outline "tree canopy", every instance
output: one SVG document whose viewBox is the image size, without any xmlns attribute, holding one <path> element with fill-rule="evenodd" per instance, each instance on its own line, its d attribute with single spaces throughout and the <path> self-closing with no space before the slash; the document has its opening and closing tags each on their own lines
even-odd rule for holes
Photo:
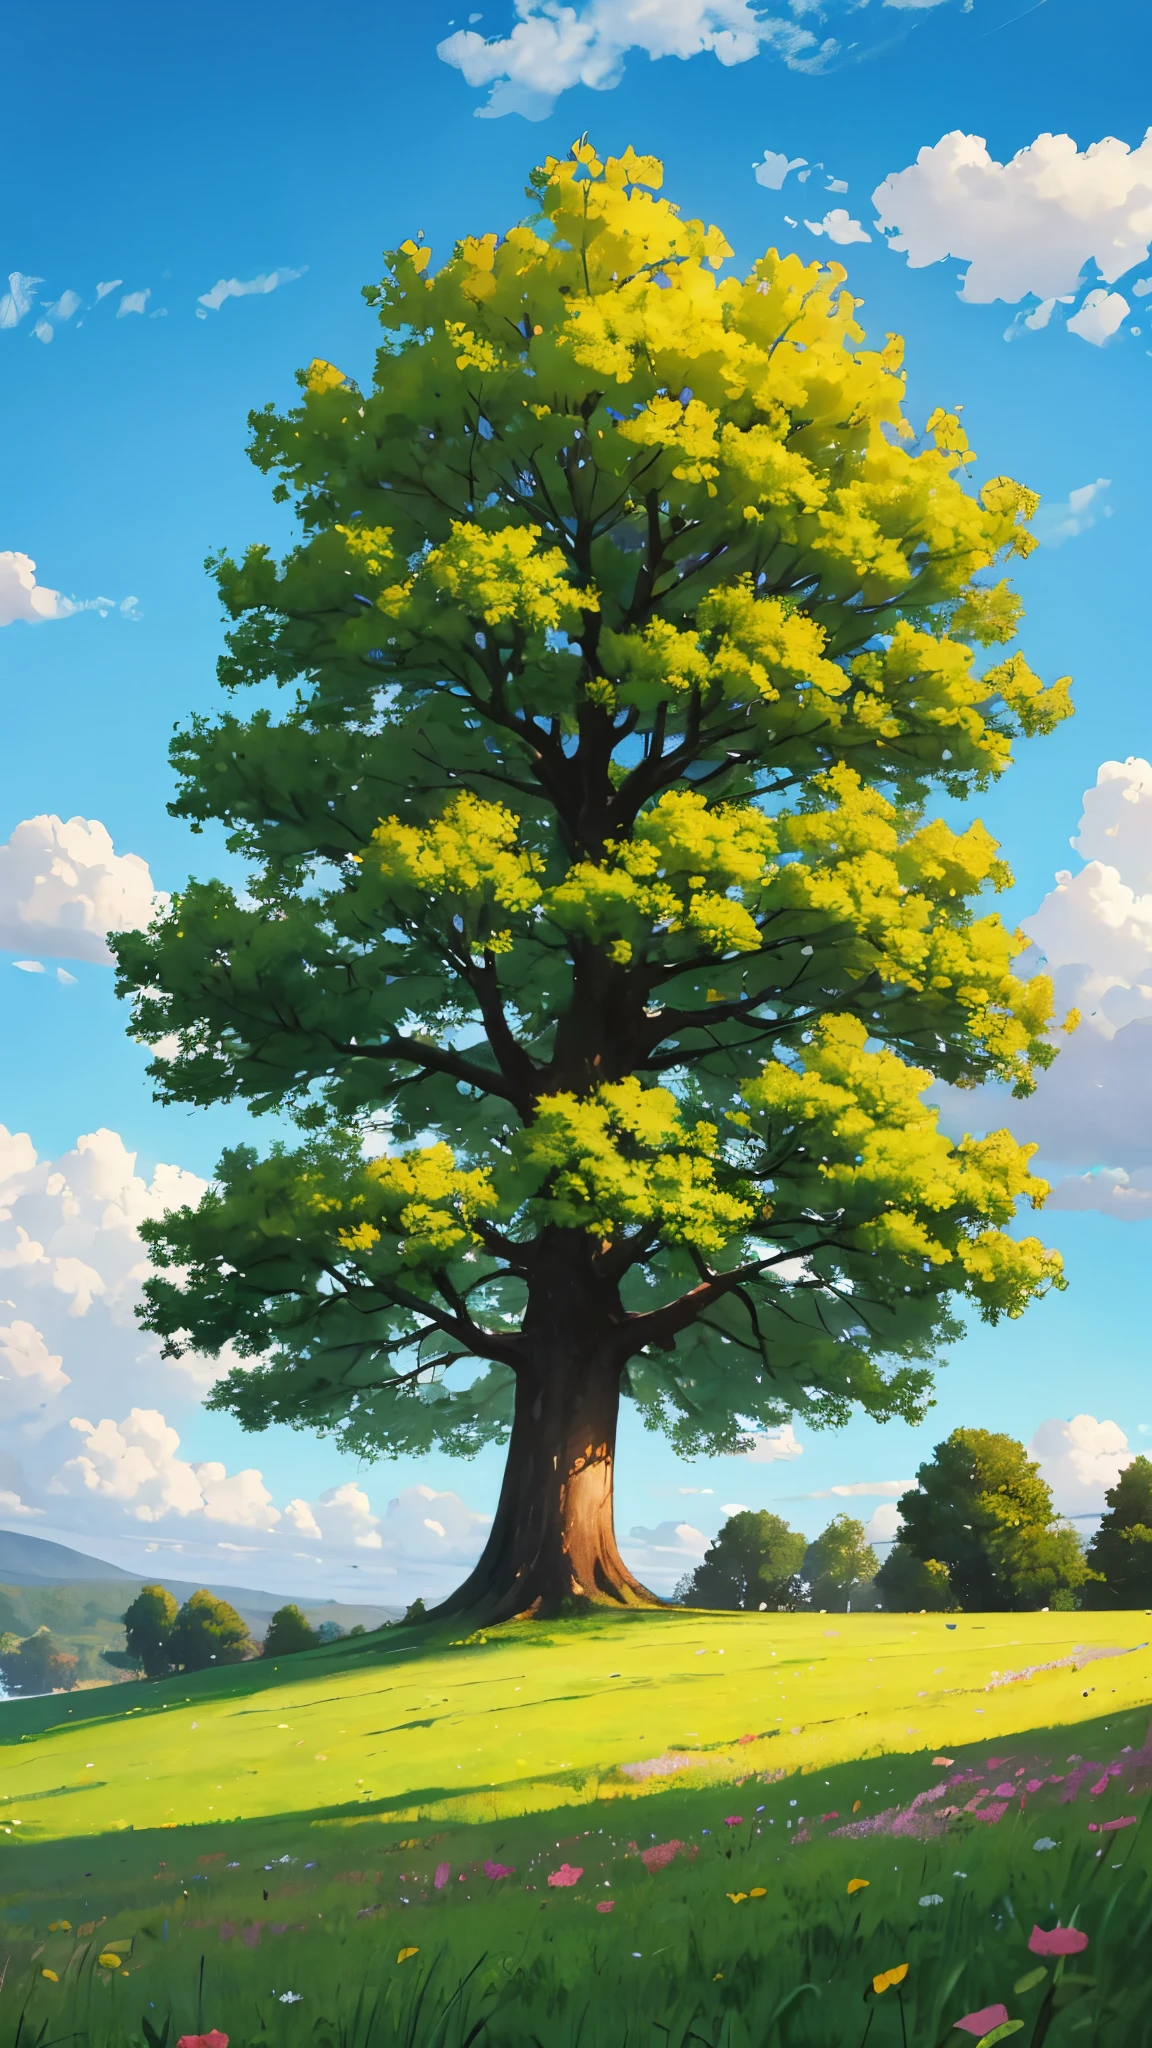
<svg viewBox="0 0 1152 2048">
<path fill-rule="evenodd" d="M 168 1675 L 174 1666 L 170 1646 L 173 1626 L 177 1616 L 177 1601 L 162 1585 L 148 1585 L 142 1587 L 123 1615 L 126 1639 L 125 1651 L 103 1651 L 105 1661 L 120 1668 L 141 1672 L 150 1680 Z"/>
<path fill-rule="evenodd" d="M 112 942 L 162 1100 L 241 1103 L 297 1121 L 300 1142 L 228 1151 L 204 1201 L 145 1227 L 156 1266 L 144 1319 L 169 1345 L 240 1354 L 211 1397 L 252 1429 L 287 1420 L 365 1454 L 473 1450 L 512 1431 L 506 1477 L 487 1552 L 456 1603 L 495 1613 L 540 1612 L 571 1596 L 642 1602 L 611 1531 L 612 1465 L 621 1392 L 684 1453 L 730 1451 L 795 1411 L 814 1424 L 921 1414 L 957 1298 L 993 1321 L 1061 1282 L 1059 1256 L 1011 1228 L 1019 1199 L 1039 1205 L 1047 1191 L 1008 1132 L 951 1142 L 923 1100 L 930 1083 L 1001 1077 L 1022 1093 L 1052 1056 L 1050 982 L 1011 971 L 1023 943 L 981 899 L 1011 878 L 983 824 L 953 827 L 925 810 L 931 791 L 966 799 L 1005 771 L 1015 739 L 1047 731 L 1069 711 L 1066 678 L 1047 687 L 1013 646 L 1021 606 L 995 565 L 1029 553 L 1034 494 L 1002 475 L 970 487 L 972 455 L 955 414 L 908 420 L 899 339 L 868 348 L 841 267 L 769 251 L 741 275 L 723 235 L 660 197 L 661 165 L 631 151 L 602 163 L 586 143 L 533 173 L 527 220 L 459 242 L 438 270 L 420 239 L 403 242 L 368 295 L 384 332 L 371 385 L 320 359 L 300 374 L 300 404 L 253 414 L 252 458 L 298 515 L 300 538 L 280 562 L 262 545 L 213 564 L 232 630 L 218 673 L 229 702 L 176 737 L 177 814 L 198 828 L 220 822 L 249 879 L 192 881 L 150 929 Z"/>
<path fill-rule="evenodd" d="M 842 1611 L 850 1604 L 855 1607 L 864 1599 L 870 1598 L 878 1567 L 876 1554 L 867 1541 L 864 1526 L 860 1520 L 839 1513 L 807 1547 L 801 1569 L 802 1577 L 808 1589 L 808 1604 L 817 1610 Z"/>
<path fill-rule="evenodd" d="M 1099 1577 L 1085 1588 L 1084 1605 L 1105 1608 L 1152 1607 L 1152 1460 L 1138 1455 L 1119 1476 L 1117 1482 L 1106 1494 L 1107 1510 L 1088 1548 L 1087 1563 Z"/>
<path fill-rule="evenodd" d="M 1070 1605 L 1090 1574 L 1081 1545 L 1071 1525 L 1059 1525 L 1050 1489 L 1022 1444 L 1009 1436 L 980 1429 L 957 1429 L 935 1449 L 932 1460 L 918 1468 L 918 1489 L 902 1495 L 898 1503 L 903 1527 L 876 1580 L 887 1606 L 933 1609 L 954 1604 L 966 1610 L 1001 1611 Z"/>
<path fill-rule="evenodd" d="M 682 1582 L 677 1594 L 689 1606 L 748 1610 L 792 1608 L 802 1603 L 801 1571 L 807 1546 L 805 1537 L 769 1511 L 742 1510 L 729 1516 L 710 1545 L 700 1565 Z"/>
<path fill-rule="evenodd" d="M 247 1625 L 230 1604 L 204 1589 L 192 1593 L 180 1609 L 172 1626 L 169 1645 L 172 1662 L 186 1672 L 240 1662 L 252 1652 Z"/>
<path fill-rule="evenodd" d="M 294 1654 L 313 1647 L 325 1638 L 312 1628 L 302 1610 L 296 1605 L 290 1603 L 276 1610 L 271 1617 L 264 1639 L 262 1653 L 265 1658 Z"/>
</svg>

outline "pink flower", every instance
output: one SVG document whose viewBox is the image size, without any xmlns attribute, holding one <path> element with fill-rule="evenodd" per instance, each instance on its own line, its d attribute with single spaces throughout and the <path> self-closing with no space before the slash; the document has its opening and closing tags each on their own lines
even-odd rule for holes
<svg viewBox="0 0 1152 2048">
<path fill-rule="evenodd" d="M 742 1816 L 730 1816 L 725 1818 L 724 1825 L 731 1827 L 742 1825 Z"/>
<path fill-rule="evenodd" d="M 489 1860 L 484 1863 L 484 1873 L 486 1877 L 492 1880 L 502 1879 L 514 1874 L 514 1866 L 504 1866 L 497 1862 Z"/>
<path fill-rule="evenodd" d="M 1028 1793 L 1033 1794 L 1041 1789 L 1044 1781 L 1040 1779 L 1031 1778 L 1027 1780 L 1026 1789 Z"/>
<path fill-rule="evenodd" d="M 547 1882 L 549 1886 L 561 1888 L 574 1886 L 579 1880 L 583 1874 L 583 1868 L 570 1866 L 566 1861 L 558 1870 L 548 1875 Z"/>
<path fill-rule="evenodd" d="M 970 2013 L 953 2024 L 955 2028 L 967 2031 L 978 2037 L 982 2036 L 1008 2021 L 1009 2016 L 1006 2007 L 1000 2002 Z"/>
<path fill-rule="evenodd" d="M 1136 1816 L 1120 1818 L 1101 1824 L 1100 1831 L 1105 1833 L 1137 1824 Z"/>
<path fill-rule="evenodd" d="M 1006 1797 L 1011 1798 L 1014 1794 L 1016 1787 L 1010 1782 L 1006 1782 L 997 1786 L 995 1789 L 997 1797 Z"/>
<path fill-rule="evenodd" d="M 1064 1927 L 1058 1924 L 1054 1930 L 1046 1931 L 1034 1925 L 1028 1944 L 1029 1950 L 1037 1955 L 1050 1956 L 1063 1956 L 1081 1953 L 1088 1946 L 1088 1935 L 1080 1930 L 1070 1927 Z"/>
<path fill-rule="evenodd" d="M 450 1873 L 450 1865 L 446 1862 L 441 1862 L 436 1869 L 434 1877 L 434 1888 L 438 1890 L 442 1889 L 449 1879 Z"/>
<path fill-rule="evenodd" d="M 653 1845 L 640 1852 L 640 1859 L 647 1871 L 651 1873 L 666 1866 L 684 1845 L 678 1840 L 674 1839 L 666 1843 Z"/>
<path fill-rule="evenodd" d="M 210 2030 L 208 2033 L 180 2036 L 176 2048 L 228 2048 L 229 2037 L 218 2030 Z"/>
<path fill-rule="evenodd" d="M 598 1902 L 596 1908 L 599 1913 L 610 1913 L 614 1908 L 614 1901 L 608 1901 L 606 1902 Z"/>
</svg>

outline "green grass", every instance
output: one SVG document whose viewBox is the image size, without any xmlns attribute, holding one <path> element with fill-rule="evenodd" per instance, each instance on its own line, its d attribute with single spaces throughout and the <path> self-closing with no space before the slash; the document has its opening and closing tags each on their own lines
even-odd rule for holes
<svg viewBox="0 0 1152 2048">
<path fill-rule="evenodd" d="M 963 2013 L 1000 2000 L 1023 2022 L 1018 2044 L 1152 2043 L 1140 1951 L 1152 1923 L 1145 1816 L 1152 1755 L 1144 1753 L 1152 1672 L 1145 1615 L 909 1616 L 724 1616 L 678 1612 L 500 1629 L 455 1645 L 447 1631 L 396 1629 L 297 1658 L 147 1686 L 9 1705 L 0 1714 L 0 1924 L 0 2048 L 44 2048 L 57 2041 L 154 2044 L 216 2026 L 234 2046 L 516 2048 L 538 2041 L 550 2048 L 767 2048 L 940 2048 Z M 1026 1947 L 1031 1927 L 1074 1918 L 1091 1936 L 1084 1955 L 1017 1994 L 1012 1987 L 1042 1966 Z M 1069 1657 L 1076 1647 L 1129 1652 L 993 1684 L 995 1678 Z M 906 1961 L 906 1981 L 875 1997 L 871 1977 Z M 583 1872 L 571 1887 L 547 1884 L 564 1863 Z M 121 1946 L 121 1968 L 101 1967 L 109 1942 Z M 658 1867 L 641 1852 L 680 1843 Z M 1132 1816 L 1138 1825 L 1100 1833 L 1099 1823 Z M 911 1807 L 949 1778 L 950 1791 Z"/>
</svg>

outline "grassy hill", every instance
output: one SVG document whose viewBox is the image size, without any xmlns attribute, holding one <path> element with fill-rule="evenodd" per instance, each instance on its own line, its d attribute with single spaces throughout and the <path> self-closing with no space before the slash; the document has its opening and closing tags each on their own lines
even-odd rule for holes
<svg viewBox="0 0 1152 2048">
<path fill-rule="evenodd" d="M 1144 1824 L 1152 1759 L 1145 1737 L 1152 1668 L 1145 1615 L 892 1616 L 706 1615 L 683 1611 L 506 1628 L 454 1643 L 448 1630 L 398 1628 L 295 1658 L 137 1687 L 0 1705 L 0 1941 L 12 1960 L 0 2003 L 0 2047 L 79 2032 L 89 2041 L 148 2044 L 216 2026 L 233 2042 L 463 2048 L 467 2041 L 604 2048 L 780 2043 L 792 2048 L 939 2044 L 968 2011 L 1005 2000 L 1025 2043 L 1152 2041 L 1136 1957 L 1152 1918 Z M 1051 1964 L 1028 1951 L 1029 1929 L 1074 1918 L 1090 1933 L 1084 1957 Z M 875 1991 L 872 1978 L 907 1961 L 908 1975 Z"/>
</svg>

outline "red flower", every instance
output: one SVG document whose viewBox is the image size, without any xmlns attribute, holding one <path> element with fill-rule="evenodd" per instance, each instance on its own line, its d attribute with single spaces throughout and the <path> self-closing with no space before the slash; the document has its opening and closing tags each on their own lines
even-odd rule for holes
<svg viewBox="0 0 1152 2048">
<path fill-rule="evenodd" d="M 1070 1927 L 1064 1927 L 1058 1924 L 1054 1930 L 1046 1931 L 1034 1925 L 1028 1944 L 1029 1950 L 1037 1955 L 1050 1956 L 1066 1956 L 1082 1952 L 1088 1946 L 1088 1935 L 1080 1930 Z"/>
<path fill-rule="evenodd" d="M 179 2037 L 176 2048 L 228 2048 L 229 2036 L 214 2029 L 202 2034 L 186 2035 Z"/>
</svg>

